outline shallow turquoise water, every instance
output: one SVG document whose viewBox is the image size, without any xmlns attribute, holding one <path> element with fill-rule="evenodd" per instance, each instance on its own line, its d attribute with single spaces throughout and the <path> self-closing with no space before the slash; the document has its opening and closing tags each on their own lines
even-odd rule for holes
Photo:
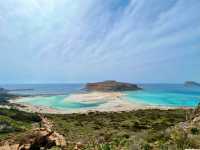
<svg viewBox="0 0 200 150">
<path fill-rule="evenodd" d="M 65 95 L 58 95 L 54 96 L 46 96 L 30 97 L 19 99 L 18 102 L 21 102 L 34 105 L 37 106 L 45 106 L 56 109 L 74 109 L 85 108 L 89 108 L 96 107 L 104 103 L 105 102 L 99 102 L 87 103 L 75 102 L 65 99 L 68 97 Z"/>
<path fill-rule="evenodd" d="M 131 102 L 136 103 L 140 103 L 152 105 L 172 106 L 177 107 L 193 107 L 197 106 L 200 101 L 200 87 L 185 87 L 184 85 L 178 84 L 143 84 L 139 86 L 143 88 L 143 90 L 142 91 L 130 92 L 124 92 L 127 94 L 126 98 Z M 44 96 L 30 97 L 24 98 L 19 101 L 27 103 L 34 105 L 40 105 L 58 109 L 70 109 L 89 108 L 93 108 L 98 106 L 104 103 L 105 102 L 86 103 L 82 103 L 74 102 L 65 98 L 72 93 L 77 92 L 81 92 L 84 85 L 66 85 L 62 84 L 60 85 L 17 85 L 9 86 L 6 88 L 13 89 L 20 89 L 32 88 L 33 90 L 32 91 L 28 91 L 30 95 L 42 95 Z M 26 91 L 21 90 L 19 94 L 27 94 L 27 91 Z M 56 95 L 51 95 L 53 94 L 58 94 Z"/>
<path fill-rule="evenodd" d="M 200 88 L 198 87 L 192 87 L 188 88 L 183 86 L 184 85 L 142 85 L 144 90 L 140 91 L 130 92 L 126 92 L 127 96 L 126 96 L 129 101 L 132 102 L 147 104 L 152 105 L 172 106 L 177 107 L 194 107 L 198 105 L 199 102 L 200 104 Z"/>
</svg>

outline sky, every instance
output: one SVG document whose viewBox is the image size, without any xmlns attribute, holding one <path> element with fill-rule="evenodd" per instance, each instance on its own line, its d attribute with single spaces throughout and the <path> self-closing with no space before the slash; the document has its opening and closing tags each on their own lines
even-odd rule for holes
<svg viewBox="0 0 200 150">
<path fill-rule="evenodd" d="M 200 0 L 0 0 L 0 83 L 78 83 L 108 80 L 115 80 L 139 83 L 181 83 L 187 80 L 192 80 L 200 82 Z"/>
</svg>

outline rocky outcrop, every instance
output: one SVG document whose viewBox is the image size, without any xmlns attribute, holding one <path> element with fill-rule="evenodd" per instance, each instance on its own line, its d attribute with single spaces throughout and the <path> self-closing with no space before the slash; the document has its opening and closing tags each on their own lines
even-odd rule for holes
<svg viewBox="0 0 200 150">
<path fill-rule="evenodd" d="M 140 88 L 135 84 L 127 83 L 112 81 L 103 81 L 105 82 L 89 83 L 87 84 L 85 88 L 88 91 L 105 91 L 103 92 L 112 91 L 127 91 L 138 90 L 142 89 Z"/>
<path fill-rule="evenodd" d="M 27 150 L 32 149 L 32 150 L 37 149 L 42 149 L 40 148 L 47 149 L 48 149 L 54 146 L 61 147 L 62 147 L 66 146 L 66 142 L 64 136 L 61 135 L 55 131 L 52 130 L 53 126 L 53 123 L 48 120 L 47 118 L 43 117 L 41 117 L 42 121 L 42 127 L 35 130 L 32 135 L 31 134 L 29 138 L 25 137 L 25 140 L 20 143 L 20 145 L 19 149 Z M 28 142 L 27 140 L 28 138 Z"/>
<path fill-rule="evenodd" d="M 33 130 L 34 131 L 32 131 L 22 139 L 21 139 L 19 143 L 12 144 L 6 143 L 2 146 L 1 145 L 0 150 L 30 150 L 45 149 L 49 149 L 55 146 L 60 148 L 61 149 L 66 146 L 66 142 L 64 136 L 61 135 L 52 129 L 53 127 L 53 123 L 48 120 L 44 117 L 41 117 L 42 121 L 41 122 L 41 127 Z"/>
<path fill-rule="evenodd" d="M 199 83 L 192 81 L 186 81 L 184 85 L 187 86 L 199 86 L 200 88 L 200 83 Z"/>
</svg>

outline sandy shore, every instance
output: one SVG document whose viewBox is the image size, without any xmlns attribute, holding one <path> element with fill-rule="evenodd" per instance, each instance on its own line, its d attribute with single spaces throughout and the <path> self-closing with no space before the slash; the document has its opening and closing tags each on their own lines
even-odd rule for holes
<svg viewBox="0 0 200 150">
<path fill-rule="evenodd" d="M 69 101 L 84 103 L 88 103 L 105 102 L 100 105 L 94 108 L 90 108 L 70 109 L 63 110 L 57 109 L 55 109 L 43 106 L 35 106 L 28 104 L 19 102 L 16 100 L 10 100 L 9 102 L 16 105 L 15 107 L 20 110 L 30 112 L 44 113 L 55 114 L 63 114 L 80 113 L 97 112 L 95 111 L 104 112 L 112 112 L 129 111 L 141 109 L 176 109 L 175 107 L 171 107 L 157 106 L 147 105 L 130 102 L 125 98 L 123 93 L 117 92 L 92 92 L 88 93 L 72 94 L 65 98 L 66 102 Z M 187 108 L 181 108 L 184 109 L 189 109 Z M 3 107 L 7 107 L 9 106 L 5 106 Z"/>
<path fill-rule="evenodd" d="M 88 93 L 84 93 L 76 94 L 72 94 L 66 98 L 67 102 L 69 100 L 75 102 L 89 103 L 93 102 L 106 101 L 106 102 L 119 100 L 120 98 L 121 100 L 124 95 L 125 94 L 118 92 L 92 92 Z"/>
</svg>

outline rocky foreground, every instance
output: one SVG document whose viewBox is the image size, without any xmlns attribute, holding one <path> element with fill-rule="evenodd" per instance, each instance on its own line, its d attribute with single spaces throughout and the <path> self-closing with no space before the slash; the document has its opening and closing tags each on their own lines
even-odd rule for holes
<svg viewBox="0 0 200 150">
<path fill-rule="evenodd" d="M 114 92 L 121 91 L 130 91 L 139 90 L 142 88 L 139 88 L 136 84 L 126 83 L 114 81 L 103 81 L 105 82 L 89 83 L 87 84 L 85 89 L 89 91 L 101 91 L 105 92 L 116 91 Z"/>
<path fill-rule="evenodd" d="M 40 115 L 41 120 L 40 125 L 40 127 L 32 129 L 28 134 L 24 135 L 24 137 L 17 143 L 11 140 L 5 141 L 3 145 L 1 147 L 0 145 L 0 150 L 36 150 L 45 149 L 49 149 L 52 147 L 56 146 L 61 148 L 66 146 L 66 142 L 64 137 L 60 134 L 57 132 L 53 130 L 53 123 L 47 119 L 47 118 Z M 2 122 L 0 122 L 0 126 L 1 130 L 4 128 L 5 131 L 6 125 L 2 126 Z M 7 127 L 9 126 L 7 123 Z"/>
<path fill-rule="evenodd" d="M 0 109 L 0 150 L 18 150 L 27 149 L 34 150 L 41 149 L 62 150 L 66 149 L 67 150 L 113 150 L 125 149 L 144 150 L 155 150 L 166 149 L 171 150 L 196 149 L 200 148 L 200 107 L 195 108 L 197 109 L 191 110 L 178 109 L 176 110 L 160 110 L 156 109 L 152 110 L 140 110 L 128 112 L 110 113 L 91 112 L 86 114 L 69 114 L 61 115 L 43 114 L 42 116 L 37 114 L 23 112 L 15 110 L 5 109 Z"/>
</svg>

